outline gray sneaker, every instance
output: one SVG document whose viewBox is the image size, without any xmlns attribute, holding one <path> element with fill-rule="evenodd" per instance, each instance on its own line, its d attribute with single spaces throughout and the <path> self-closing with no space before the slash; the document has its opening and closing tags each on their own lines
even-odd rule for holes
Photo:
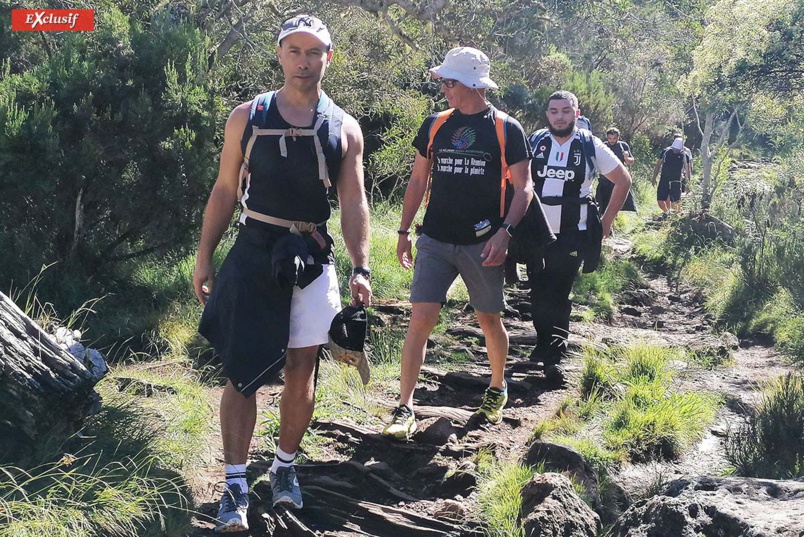
<svg viewBox="0 0 804 537">
<path fill-rule="evenodd" d="M 221 533 L 245 531 L 249 529 L 247 519 L 247 515 L 249 503 L 247 492 L 241 491 L 240 486 L 236 484 L 226 487 L 220 500 L 220 504 L 215 531 Z"/>
<path fill-rule="evenodd" d="M 269 473 L 273 498 L 273 506 L 275 507 L 281 504 L 297 509 L 301 509 L 303 505 L 302 499 L 302 495 L 294 466 L 278 468 L 276 472 Z"/>
</svg>

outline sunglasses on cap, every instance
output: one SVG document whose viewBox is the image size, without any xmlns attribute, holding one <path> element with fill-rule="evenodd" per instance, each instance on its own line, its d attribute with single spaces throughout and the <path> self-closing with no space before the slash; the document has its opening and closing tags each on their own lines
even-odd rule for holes
<svg viewBox="0 0 804 537">
<path fill-rule="evenodd" d="M 315 26 L 315 22 L 316 22 L 313 18 L 305 16 L 301 16 L 290 19 L 281 25 L 281 30 L 288 30 L 297 28 L 301 26 L 311 27 Z"/>
<path fill-rule="evenodd" d="M 439 84 L 448 88 L 451 89 L 458 83 L 458 80 L 445 78 L 440 78 L 438 81 Z"/>
</svg>

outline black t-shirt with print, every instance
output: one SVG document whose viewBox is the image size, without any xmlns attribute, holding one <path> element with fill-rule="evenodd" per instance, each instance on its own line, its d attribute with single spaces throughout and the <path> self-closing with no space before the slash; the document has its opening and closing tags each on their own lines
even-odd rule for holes
<svg viewBox="0 0 804 537">
<path fill-rule="evenodd" d="M 432 148 L 433 160 L 431 192 L 421 231 L 434 239 L 452 244 L 474 244 L 488 240 L 504 221 L 500 214 L 501 174 L 501 152 L 496 133 L 494 118 L 497 110 L 492 107 L 476 114 L 466 115 L 456 109 L 436 133 Z M 523 129 L 518 121 L 509 117 L 506 123 L 506 159 L 509 166 L 530 158 L 532 154 Z M 412 144 L 422 156 L 427 156 L 430 128 L 436 116 L 432 115 L 426 118 Z M 487 231 L 478 236 L 475 226 L 488 220 Z M 509 183 L 505 192 L 509 202 L 514 189 Z"/>
</svg>

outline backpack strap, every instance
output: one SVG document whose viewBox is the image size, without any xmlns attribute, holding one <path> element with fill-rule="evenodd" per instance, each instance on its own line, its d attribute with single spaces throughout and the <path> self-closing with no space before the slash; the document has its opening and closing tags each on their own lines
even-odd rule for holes
<svg viewBox="0 0 804 537">
<path fill-rule="evenodd" d="M 287 137 L 311 136 L 314 142 L 318 164 L 319 178 L 328 190 L 331 186 L 326 159 L 319 135 L 319 131 L 332 114 L 334 106 L 330 98 L 322 92 L 317 106 L 316 119 L 313 128 L 301 128 L 291 127 L 287 129 L 274 129 L 262 128 L 267 124 L 268 111 L 277 92 L 271 91 L 259 95 L 252 101 L 248 123 L 246 129 L 251 129 L 251 135 L 247 143 L 242 164 L 240 169 L 238 197 L 242 207 L 242 214 L 250 218 L 271 224 L 290 228 L 293 232 L 294 228 L 303 230 L 320 224 L 301 222 L 295 222 L 256 212 L 247 206 L 245 192 L 250 181 L 249 162 L 252 149 L 258 136 L 280 136 L 279 145 L 281 156 L 287 158 Z"/>
<path fill-rule="evenodd" d="M 510 169 L 507 163 L 506 156 L 506 130 L 505 128 L 509 115 L 506 113 L 495 109 L 495 129 L 501 153 L 501 183 L 500 206 L 500 217 L 505 218 L 505 196 L 507 183 L 510 183 Z"/>
<path fill-rule="evenodd" d="M 433 161 L 433 152 L 432 148 L 435 136 L 438 131 L 452 114 L 455 109 L 451 108 L 437 114 L 430 126 L 428 133 L 428 145 L 426 151 L 427 158 Z M 431 170 L 428 176 L 427 187 L 425 195 L 425 208 L 428 206 L 429 202 L 432 180 L 432 168 L 434 161 L 431 164 Z"/>
<path fill-rule="evenodd" d="M 529 142 L 531 147 L 532 152 L 535 154 L 539 143 L 541 143 L 549 134 L 549 130 L 546 128 L 544 128 L 533 132 L 529 138 Z"/>
<path fill-rule="evenodd" d="M 589 169 L 589 173 L 593 176 L 597 169 L 596 162 L 596 151 L 592 133 L 585 129 L 578 129 L 578 131 L 587 165 Z"/>
</svg>

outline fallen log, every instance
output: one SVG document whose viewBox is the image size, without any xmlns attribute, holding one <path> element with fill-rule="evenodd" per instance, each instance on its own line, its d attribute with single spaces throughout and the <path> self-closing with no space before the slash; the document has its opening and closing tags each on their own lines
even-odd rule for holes
<svg viewBox="0 0 804 537">
<path fill-rule="evenodd" d="M 469 388 L 475 388 L 482 391 L 489 385 L 490 376 L 484 375 L 482 376 L 456 371 L 446 373 L 424 365 L 421 369 L 421 373 L 433 377 L 440 383 L 444 385 L 454 385 Z M 506 378 L 506 382 L 510 391 L 518 391 L 529 392 L 533 390 L 532 384 L 522 381 Z"/>
<path fill-rule="evenodd" d="M 81 360 L 60 346 L 56 341 L 14 304 L 10 298 L 0 292 L 0 439 L 6 450 L 13 452 L 19 447 L 50 437 L 67 436 L 79 430 L 85 417 L 100 410 L 100 397 L 93 389 L 105 372 L 105 364 L 102 372 L 89 360 Z"/>
</svg>

